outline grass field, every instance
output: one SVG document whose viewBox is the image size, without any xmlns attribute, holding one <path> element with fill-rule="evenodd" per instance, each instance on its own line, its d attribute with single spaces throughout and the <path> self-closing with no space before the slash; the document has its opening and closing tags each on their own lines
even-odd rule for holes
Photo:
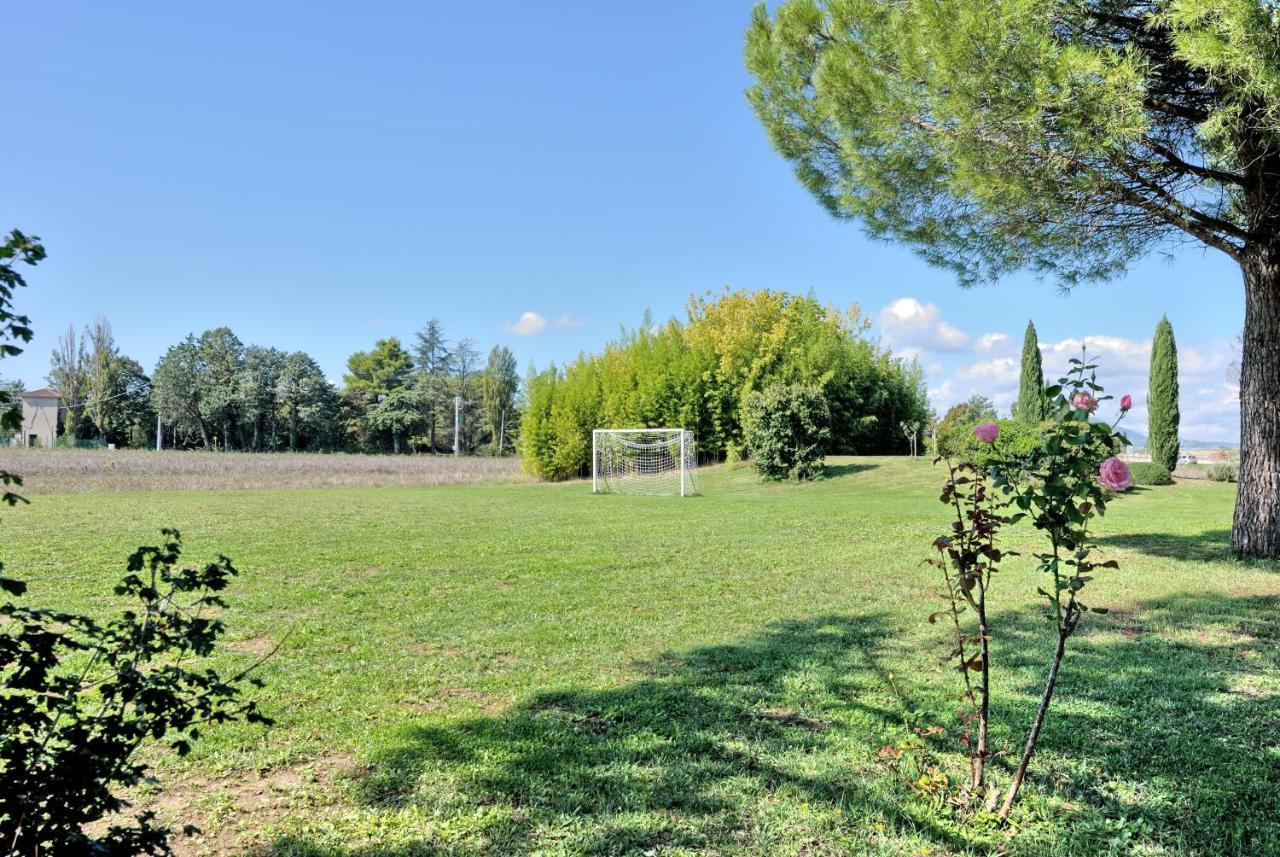
<svg viewBox="0 0 1280 857">
<path fill-rule="evenodd" d="M 102 611 L 126 553 L 168 524 L 183 530 L 191 560 L 227 552 L 244 571 L 230 593 L 230 648 L 220 662 L 240 665 L 285 640 L 265 669 L 264 708 L 279 721 L 273 730 L 234 726 L 210 734 L 185 761 L 156 756 L 166 793 L 142 796 L 165 817 L 194 819 L 205 833 L 180 843 L 184 853 L 283 855 L 573 854 L 1206 855 L 1280 853 L 1280 612 L 1280 575 L 1274 565 L 1234 563 L 1226 549 L 1234 485 L 1201 481 L 1136 492 L 1115 503 L 1104 523 L 1104 545 L 1122 566 L 1092 583 L 1090 604 L 1112 607 L 1073 639 L 1056 703 L 1011 831 L 975 830 L 909 779 L 930 764 L 960 777 L 954 676 L 938 664 L 946 643 L 925 617 L 937 607 L 935 571 L 919 564 L 947 519 L 936 497 L 942 474 L 923 459 L 838 459 L 815 485 L 761 485 L 746 468 L 706 470 L 699 479 L 704 495 L 686 500 L 593 495 L 582 483 L 43 495 L 5 516 L 0 528 L 7 568 L 31 581 L 36 601 Z M 1028 609 L 1039 581 L 1026 561 L 1006 565 L 995 627 L 997 744 L 1015 755 L 1035 706 L 1051 644 L 1049 625 Z M 877 750 L 934 723 L 946 728 L 894 772 L 877 761 Z"/>
</svg>

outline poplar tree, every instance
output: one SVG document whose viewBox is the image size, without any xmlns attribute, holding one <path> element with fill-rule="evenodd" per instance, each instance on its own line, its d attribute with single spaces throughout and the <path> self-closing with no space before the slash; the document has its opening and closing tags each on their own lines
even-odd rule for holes
<svg viewBox="0 0 1280 857">
<path fill-rule="evenodd" d="M 1280 557 L 1280 439 L 1280 361 L 1273 356 L 1280 337 L 1280 49 L 1280 17 L 1273 3 L 1214 0 L 947 0 L 784 0 L 772 9 L 757 5 L 746 38 L 746 64 L 754 79 L 747 95 L 777 149 L 820 203 L 837 217 L 860 219 L 874 237 L 904 241 L 929 262 L 954 270 L 963 285 L 992 281 L 1019 269 L 1055 279 L 1061 287 L 1120 276 L 1138 256 L 1194 242 L 1231 257 L 1242 270 L 1246 306 L 1241 381 L 1241 465 L 1232 541 L 1238 553 Z"/>
<path fill-rule="evenodd" d="M 1148 408 L 1148 448 L 1152 461 L 1161 465 L 1172 472 L 1176 466 L 1179 454 L 1179 389 L 1176 344 L 1172 327 L 1167 318 L 1163 317 L 1157 325 L 1153 341 L 1149 375 Z"/>
<path fill-rule="evenodd" d="M 64 410 L 64 436 L 75 442 L 83 409 L 87 376 L 88 354 L 84 341 L 79 337 L 73 325 L 69 325 L 66 333 L 59 337 L 56 349 L 52 351 L 48 379 L 50 384 L 59 394 Z"/>
<path fill-rule="evenodd" d="M 1025 331 L 1023 348 L 1021 358 L 1021 370 L 1019 396 L 1015 406 L 1014 417 L 1029 423 L 1039 423 L 1045 419 L 1047 406 L 1043 376 L 1042 360 L 1038 344 L 1038 338 L 1033 322 L 1029 321 Z"/>
</svg>

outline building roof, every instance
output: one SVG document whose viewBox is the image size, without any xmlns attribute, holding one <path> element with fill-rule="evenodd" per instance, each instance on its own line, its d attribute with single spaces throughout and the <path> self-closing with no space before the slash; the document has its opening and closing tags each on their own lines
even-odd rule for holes
<svg viewBox="0 0 1280 857">
<path fill-rule="evenodd" d="M 49 388 L 44 388 L 34 391 L 23 391 L 20 395 L 25 398 L 60 398 L 60 394 L 56 391 Z"/>
</svg>

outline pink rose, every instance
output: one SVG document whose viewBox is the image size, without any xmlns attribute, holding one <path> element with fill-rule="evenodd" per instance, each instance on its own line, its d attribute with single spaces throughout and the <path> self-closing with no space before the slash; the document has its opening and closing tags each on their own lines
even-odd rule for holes
<svg viewBox="0 0 1280 857">
<path fill-rule="evenodd" d="M 999 428 L 998 424 L 992 421 L 987 421 L 976 426 L 972 431 L 973 436 L 983 443 L 993 443 L 996 439 L 999 433 Z"/>
<path fill-rule="evenodd" d="M 1132 406 L 1132 397 L 1128 394 L 1124 394 L 1120 401 L 1120 407 L 1122 411 L 1128 411 Z"/>
<path fill-rule="evenodd" d="M 1097 410 L 1098 404 L 1097 400 L 1088 392 L 1080 391 L 1075 394 L 1071 399 L 1071 403 L 1074 408 L 1083 409 L 1091 413 Z"/>
<path fill-rule="evenodd" d="M 1132 482 L 1131 474 L 1125 462 L 1115 457 L 1107 458 L 1102 464 L 1099 473 L 1100 482 L 1107 488 L 1116 492 L 1122 492 L 1128 489 Z"/>
</svg>

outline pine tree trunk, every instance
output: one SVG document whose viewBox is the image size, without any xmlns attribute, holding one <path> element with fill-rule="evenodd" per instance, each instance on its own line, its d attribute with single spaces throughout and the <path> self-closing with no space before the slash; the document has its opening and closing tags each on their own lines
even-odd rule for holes
<svg viewBox="0 0 1280 857">
<path fill-rule="evenodd" d="M 1256 248 L 1249 249 L 1244 265 L 1246 308 L 1240 383 L 1241 423 L 1239 485 L 1232 534 L 1232 547 L 1241 556 L 1280 557 L 1280 247 Z"/>
</svg>

